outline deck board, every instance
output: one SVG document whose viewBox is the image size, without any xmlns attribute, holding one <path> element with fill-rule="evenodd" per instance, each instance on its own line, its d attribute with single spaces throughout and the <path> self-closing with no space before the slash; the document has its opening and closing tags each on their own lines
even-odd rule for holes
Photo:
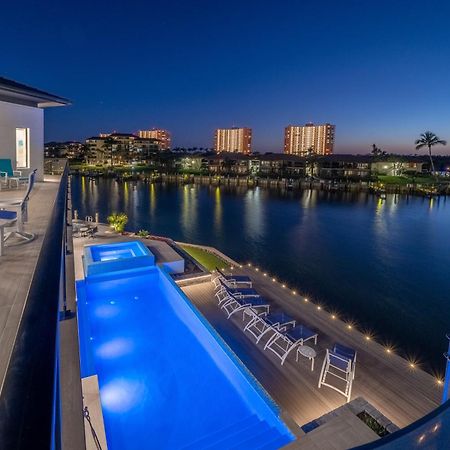
<svg viewBox="0 0 450 450">
<path fill-rule="evenodd" d="M 348 330 L 345 324 L 338 319 L 333 320 L 328 312 L 320 310 L 310 302 L 304 302 L 303 298 L 277 283 L 250 269 L 242 269 L 239 273 L 251 276 L 254 281 L 254 286 L 259 292 L 270 300 L 272 310 L 281 309 L 295 317 L 298 321 L 316 330 L 319 334 L 316 363 L 311 373 L 309 361 L 302 357 L 298 363 L 292 353 L 282 367 L 278 358 L 272 353 L 264 350 L 261 342 L 257 345 L 249 334 L 243 332 L 242 316 L 227 320 L 225 314 L 217 307 L 211 282 L 194 285 L 183 288 L 185 293 L 278 404 L 300 425 L 304 424 L 319 417 L 344 404 L 345 400 L 343 396 L 326 387 L 318 389 L 317 385 L 325 350 L 335 342 L 341 343 L 357 350 L 356 378 L 353 385 L 352 399 L 361 395 L 395 424 L 403 427 L 423 416 L 439 405 L 441 390 L 433 376 L 417 368 L 413 369 L 409 367 L 408 362 L 399 356 L 387 353 L 384 347 L 373 341 L 366 341 L 364 336 L 354 329 Z"/>
<path fill-rule="evenodd" d="M 26 299 L 42 244 L 51 214 L 59 185 L 59 177 L 54 177 L 54 182 L 40 182 L 36 183 L 30 196 L 28 207 L 28 222 L 25 226 L 25 231 L 36 233 L 36 239 L 24 244 L 5 248 L 4 255 L 0 257 L 0 386 L 2 386 L 17 333 Z M 25 192 L 23 188 L 18 190 L 0 190 L 0 201 L 22 198 Z"/>
</svg>

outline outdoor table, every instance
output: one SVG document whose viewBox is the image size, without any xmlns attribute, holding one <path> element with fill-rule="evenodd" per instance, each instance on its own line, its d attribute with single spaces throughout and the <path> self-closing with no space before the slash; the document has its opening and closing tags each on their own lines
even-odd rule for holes
<svg viewBox="0 0 450 450">
<path fill-rule="evenodd" d="M 311 371 L 315 370 L 314 369 L 314 360 L 316 356 L 316 351 L 312 348 L 308 346 L 304 345 L 302 345 L 297 348 L 296 360 L 298 363 L 299 354 L 307 358 L 311 361 Z"/>
</svg>

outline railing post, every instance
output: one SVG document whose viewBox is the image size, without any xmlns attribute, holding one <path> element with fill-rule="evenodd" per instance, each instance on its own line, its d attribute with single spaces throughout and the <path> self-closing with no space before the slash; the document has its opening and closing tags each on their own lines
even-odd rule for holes
<svg viewBox="0 0 450 450">
<path fill-rule="evenodd" d="M 443 403 L 450 399 L 450 334 L 449 332 L 446 336 L 449 342 L 448 352 L 443 354 L 446 359 L 446 366 L 445 377 L 443 393 L 442 402 Z"/>
</svg>

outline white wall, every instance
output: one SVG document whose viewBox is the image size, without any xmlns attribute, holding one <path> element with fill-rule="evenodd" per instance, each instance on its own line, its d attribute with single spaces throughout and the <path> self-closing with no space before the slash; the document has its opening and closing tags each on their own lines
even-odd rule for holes
<svg viewBox="0 0 450 450">
<path fill-rule="evenodd" d="M 30 169 L 38 169 L 37 176 L 37 180 L 43 180 L 44 144 L 44 113 L 43 109 L 34 107 L 26 106 L 0 101 L 0 159 L 8 158 L 11 159 L 14 169 L 16 169 L 16 128 L 29 128 L 30 152 Z"/>
</svg>

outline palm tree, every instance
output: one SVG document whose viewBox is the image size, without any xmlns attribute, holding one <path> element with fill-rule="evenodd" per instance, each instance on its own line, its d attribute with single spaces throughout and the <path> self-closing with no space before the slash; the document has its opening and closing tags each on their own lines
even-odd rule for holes
<svg viewBox="0 0 450 450">
<path fill-rule="evenodd" d="M 435 173 L 435 169 L 431 150 L 432 146 L 439 144 L 446 146 L 447 142 L 438 138 L 433 132 L 427 131 L 420 135 L 420 138 L 415 141 L 416 149 L 418 150 L 424 147 L 428 147 L 428 151 L 431 165 L 432 173 L 433 174 Z"/>
</svg>

